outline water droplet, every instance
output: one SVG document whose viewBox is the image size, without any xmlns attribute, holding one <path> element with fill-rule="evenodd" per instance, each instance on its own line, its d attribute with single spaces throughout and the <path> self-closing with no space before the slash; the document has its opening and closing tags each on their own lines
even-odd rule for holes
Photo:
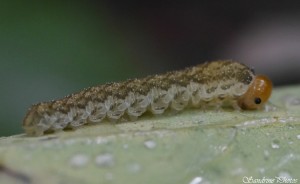
<svg viewBox="0 0 300 184">
<path fill-rule="evenodd" d="M 262 174 L 266 173 L 265 172 L 265 168 L 258 168 L 258 171 Z"/>
<path fill-rule="evenodd" d="M 151 140 L 147 141 L 145 141 L 144 144 L 147 148 L 152 149 L 156 147 L 156 142 L 155 142 Z"/>
<path fill-rule="evenodd" d="M 193 178 L 193 180 L 188 184 L 200 184 L 202 181 L 203 180 L 202 177 L 197 177 Z"/>
<path fill-rule="evenodd" d="M 284 179 L 292 179 L 291 175 L 287 172 L 280 172 L 278 176 Z"/>
<path fill-rule="evenodd" d="M 114 164 L 114 158 L 112 154 L 106 153 L 104 154 L 98 155 L 95 160 L 96 164 L 101 167 L 112 167 Z"/>
<path fill-rule="evenodd" d="M 140 171 L 141 169 L 141 168 L 140 164 L 136 163 L 132 163 L 134 164 L 131 164 L 128 166 L 128 170 L 132 173 L 136 173 Z"/>
<path fill-rule="evenodd" d="M 277 149 L 280 148 L 279 144 L 279 140 L 276 139 L 272 141 L 271 146 L 273 149 Z"/>
<path fill-rule="evenodd" d="M 277 144 L 273 143 L 271 144 L 273 145 L 271 145 L 273 149 L 277 149 L 281 147 Z"/>
<path fill-rule="evenodd" d="M 129 145 L 128 147 L 128 144 L 124 144 L 123 147 L 124 149 L 128 149 Z"/>
<path fill-rule="evenodd" d="M 227 146 L 221 146 L 221 151 L 223 152 L 227 150 Z"/>
<path fill-rule="evenodd" d="M 95 140 L 96 144 L 107 144 L 109 142 L 107 138 L 99 137 L 98 136 Z"/>
<path fill-rule="evenodd" d="M 260 148 L 260 145 L 258 143 L 257 148 Z"/>
<path fill-rule="evenodd" d="M 231 171 L 231 174 L 234 175 L 240 175 L 244 173 L 245 173 L 245 169 L 241 168 L 243 167 L 238 167 L 240 168 L 237 168 Z"/>
<path fill-rule="evenodd" d="M 78 154 L 76 155 L 75 155 L 71 158 L 70 163 L 71 166 L 76 167 L 81 167 L 85 166 L 88 162 L 89 160 L 88 156 L 87 156 L 83 154 Z"/>
<path fill-rule="evenodd" d="M 300 133 L 298 136 L 297 134 L 297 139 L 299 139 L 300 141 Z"/>
<path fill-rule="evenodd" d="M 294 129 L 295 128 L 294 125 L 288 124 L 288 128 L 290 129 Z"/>
</svg>

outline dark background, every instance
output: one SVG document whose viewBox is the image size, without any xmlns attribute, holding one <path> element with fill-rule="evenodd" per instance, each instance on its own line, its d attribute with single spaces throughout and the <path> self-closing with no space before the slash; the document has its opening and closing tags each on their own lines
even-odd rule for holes
<svg viewBox="0 0 300 184">
<path fill-rule="evenodd" d="M 276 86 L 300 83 L 300 10 L 298 1 L 175 1 L 116 1 L 112 0 L 98 1 L 94 0 L 80 1 L 65 1 L 0 1 L 0 99 L 1 103 L 0 110 L 1 122 L 0 136 L 5 136 L 21 133 L 21 122 L 29 106 L 34 103 L 59 98 L 87 87 L 107 82 L 124 80 L 128 78 L 141 77 L 151 74 L 177 69 L 207 61 L 230 59 L 236 60 L 255 68 L 258 73 L 263 73 L 270 76 Z"/>
</svg>

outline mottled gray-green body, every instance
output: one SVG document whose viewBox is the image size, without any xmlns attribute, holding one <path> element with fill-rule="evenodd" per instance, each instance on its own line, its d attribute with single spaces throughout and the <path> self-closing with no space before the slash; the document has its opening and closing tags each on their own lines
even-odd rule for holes
<svg viewBox="0 0 300 184">
<path fill-rule="evenodd" d="M 131 79 L 123 82 L 106 84 L 88 88 L 78 93 L 72 94 L 61 99 L 48 102 L 43 102 L 32 106 L 24 119 L 23 126 L 27 134 L 32 135 L 41 135 L 46 132 L 56 131 L 68 128 L 75 128 L 87 123 L 97 123 L 103 121 L 104 118 L 114 121 L 126 116 L 135 119 L 140 116 L 148 110 L 155 114 L 161 114 L 167 109 L 171 109 L 179 111 L 190 105 L 197 107 L 205 105 L 221 106 L 225 104 L 230 104 L 236 108 L 236 102 L 239 97 L 245 93 L 255 77 L 253 71 L 246 66 L 237 62 L 227 61 L 216 61 L 202 64 L 182 70 L 169 72 L 159 75 L 154 75 L 139 79 Z"/>
</svg>

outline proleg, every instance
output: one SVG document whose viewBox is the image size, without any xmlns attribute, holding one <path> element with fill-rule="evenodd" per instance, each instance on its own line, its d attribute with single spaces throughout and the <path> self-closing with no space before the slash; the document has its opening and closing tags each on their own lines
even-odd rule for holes
<svg viewBox="0 0 300 184">
<path fill-rule="evenodd" d="M 70 128 L 75 128 L 87 124 L 97 124 L 109 120 L 114 122 L 125 117 L 130 120 L 135 119 L 143 115 L 147 110 L 155 114 L 162 114 L 168 109 L 180 111 L 188 107 L 202 108 L 207 106 L 226 107 L 230 106 L 235 109 L 252 110 L 262 108 L 269 98 L 272 90 L 272 82 L 265 76 L 259 75 L 255 75 L 253 70 L 241 63 L 230 61 L 216 61 L 198 65 L 177 71 L 168 72 L 164 74 L 148 76 L 140 79 L 132 79 L 117 83 L 110 83 L 88 88 L 60 99 L 48 102 L 43 102 L 33 105 L 28 111 L 23 122 L 23 127 L 28 135 L 42 135 L 48 132 L 53 132 Z"/>
</svg>

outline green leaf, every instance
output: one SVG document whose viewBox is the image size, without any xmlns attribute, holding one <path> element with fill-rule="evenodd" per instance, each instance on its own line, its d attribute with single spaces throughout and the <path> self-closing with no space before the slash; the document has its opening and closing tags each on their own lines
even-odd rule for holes
<svg viewBox="0 0 300 184">
<path fill-rule="evenodd" d="M 19 135 L 0 138 L 0 183 L 119 183 L 188 183 L 192 184 L 217 183 L 242 183 L 248 179 L 273 180 L 275 184 L 278 177 L 289 179 L 290 183 L 299 179 L 300 161 L 300 86 L 294 86 L 275 89 L 269 104 L 268 111 L 236 111 L 224 109 L 220 112 L 209 110 L 190 109 L 178 114 L 155 117 L 148 115 L 135 122 L 126 122 L 114 124 L 106 122 L 95 126 L 87 126 L 78 130 L 51 134 L 41 137 L 28 137 L 24 135 Z"/>
</svg>

